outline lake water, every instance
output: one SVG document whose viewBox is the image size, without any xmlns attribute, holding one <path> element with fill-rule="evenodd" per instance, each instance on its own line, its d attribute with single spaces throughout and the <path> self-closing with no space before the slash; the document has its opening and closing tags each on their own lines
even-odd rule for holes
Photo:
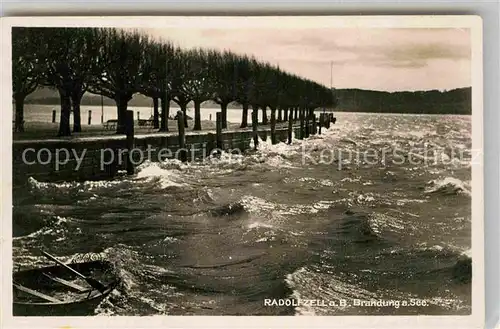
<svg viewBox="0 0 500 329">
<path fill-rule="evenodd" d="M 94 311 L 99 315 L 246 315 L 469 314 L 471 310 L 471 169 L 471 116 L 444 116 L 336 113 L 338 123 L 322 133 L 302 141 L 296 140 L 290 145 L 261 142 L 259 149 L 240 157 L 224 156 L 199 163 L 182 164 L 176 161 L 142 164 L 135 176 L 118 178 L 111 181 L 50 183 L 30 180 L 27 188 L 13 192 L 13 250 L 15 267 L 26 268 L 48 263 L 37 251 L 41 248 L 64 259 L 103 258 L 114 263 L 124 283 Z M 338 304 L 332 305 L 265 306 L 265 299 L 288 300 L 311 299 Z M 393 301 L 391 305 L 355 305 L 360 301 Z M 239 111 L 229 110 L 230 119 L 239 122 Z M 377 161 L 363 157 L 368 151 L 380 157 Z M 397 301 L 424 305 L 394 306 Z M 115 109 L 105 108 L 107 120 Z M 147 109 L 141 109 L 141 115 L 148 116 Z M 204 118 L 210 112 L 202 109 Z"/>
<path fill-rule="evenodd" d="M 56 112 L 56 122 L 60 122 L 60 105 L 50 105 L 26 104 L 24 111 L 24 118 L 26 122 L 52 122 L 52 113 L 54 109 Z M 81 106 L 81 120 L 82 124 L 88 124 L 89 111 L 92 112 L 91 117 L 92 115 L 91 125 L 101 125 L 101 113 L 104 113 L 103 118 L 104 123 L 108 120 L 117 118 L 117 111 L 116 106 L 105 106 L 101 108 L 101 106 Z M 153 109 L 145 107 L 137 107 L 129 106 L 128 109 L 134 111 L 134 118 L 149 119 L 153 114 Z M 220 111 L 220 108 L 202 108 L 201 113 L 201 120 L 216 120 L 216 112 Z M 228 109 L 228 121 L 237 123 L 241 122 L 241 109 Z M 171 107 L 169 112 L 172 117 L 174 114 L 181 109 L 177 107 Z M 190 107 L 187 111 L 187 115 L 194 118 L 194 108 Z M 248 115 L 248 122 L 251 122 L 251 109 Z M 71 114 L 70 122 L 73 123 L 73 115 Z M 268 109 L 268 115 L 270 115 L 270 110 Z"/>
</svg>

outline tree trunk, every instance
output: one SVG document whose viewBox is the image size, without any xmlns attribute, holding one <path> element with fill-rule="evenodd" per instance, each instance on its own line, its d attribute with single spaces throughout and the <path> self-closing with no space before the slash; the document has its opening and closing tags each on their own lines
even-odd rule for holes
<svg viewBox="0 0 500 329">
<path fill-rule="evenodd" d="M 168 130 L 168 121 L 170 106 L 170 101 L 171 100 L 164 96 L 161 99 L 161 109 L 162 107 L 161 116 L 161 125 L 159 131 L 167 132 Z"/>
<path fill-rule="evenodd" d="M 283 116 L 283 121 L 287 122 L 288 120 L 288 108 L 284 108 L 283 113 L 284 111 Z"/>
<path fill-rule="evenodd" d="M 221 105 L 222 121 L 222 129 L 227 129 L 227 110 L 228 104 L 227 102 L 223 102 L 219 105 Z"/>
<path fill-rule="evenodd" d="M 70 93 L 62 88 L 59 88 L 60 99 L 61 105 L 61 109 L 60 122 L 58 136 L 71 136 L 70 120 L 71 106 L 71 102 Z"/>
<path fill-rule="evenodd" d="M 283 112 L 281 107 L 277 109 L 278 114 L 277 118 L 277 122 L 281 122 L 283 121 L 282 112 Z"/>
<path fill-rule="evenodd" d="M 259 106 L 255 104 L 252 104 L 252 111 L 258 112 L 257 113 L 257 122 L 258 120 L 258 114 Z M 253 121 L 253 118 L 252 119 Z"/>
<path fill-rule="evenodd" d="M 83 95 L 83 93 L 79 92 L 76 92 L 72 93 L 71 99 L 73 110 L 73 120 L 74 118 L 73 132 L 81 132 L 81 111 L 80 107 L 81 99 Z"/>
<path fill-rule="evenodd" d="M 184 119 L 184 125 L 186 129 L 188 126 L 187 109 L 187 103 L 182 103 L 184 104 L 179 104 L 180 107 L 183 113 Z"/>
<path fill-rule="evenodd" d="M 115 101 L 117 105 L 117 118 L 118 120 L 116 133 L 119 134 L 125 134 L 126 132 L 126 127 L 125 123 L 126 117 L 126 113 L 128 104 L 128 100 L 126 97 L 118 95 L 115 99 Z"/>
<path fill-rule="evenodd" d="M 158 97 L 153 97 L 153 127 L 154 129 L 158 129 L 159 127 L 159 118 L 158 101 Z"/>
<path fill-rule="evenodd" d="M 201 101 L 194 100 L 194 125 L 193 130 L 201 130 L 201 111 L 200 109 L 201 105 Z"/>
<path fill-rule="evenodd" d="M 263 106 L 262 109 L 262 124 L 264 125 L 268 124 L 267 110 L 267 106 Z"/>
<path fill-rule="evenodd" d="M 246 128 L 248 125 L 248 104 L 246 103 L 243 104 L 242 113 L 242 119 L 240 128 Z"/>
<path fill-rule="evenodd" d="M 15 132 L 24 132 L 24 105 L 25 95 L 23 94 L 16 94 L 15 97 Z"/>
<path fill-rule="evenodd" d="M 271 143 L 274 144 L 272 145 L 277 144 L 276 133 L 276 108 L 272 107 L 271 108 L 271 116 L 270 120 L 271 128 Z"/>
</svg>

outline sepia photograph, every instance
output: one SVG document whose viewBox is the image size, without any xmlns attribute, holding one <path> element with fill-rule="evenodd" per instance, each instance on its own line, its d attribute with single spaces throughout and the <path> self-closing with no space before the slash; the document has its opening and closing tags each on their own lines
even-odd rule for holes
<svg viewBox="0 0 500 329">
<path fill-rule="evenodd" d="M 482 114 L 481 99 L 480 18 L 469 16 L 408 18 L 274 17 L 178 17 L 119 19 L 98 18 L 45 21 L 20 18 L 9 25 L 9 46 L 2 49 L 10 57 L 10 82 L 3 101 L 11 106 L 11 130 L 3 133 L 12 140 L 11 179 L 11 240 L 11 304 L 13 317 L 228 316 L 471 316 L 475 311 L 474 292 L 482 279 L 477 263 L 482 264 L 482 212 L 472 202 L 482 203 Z"/>
</svg>

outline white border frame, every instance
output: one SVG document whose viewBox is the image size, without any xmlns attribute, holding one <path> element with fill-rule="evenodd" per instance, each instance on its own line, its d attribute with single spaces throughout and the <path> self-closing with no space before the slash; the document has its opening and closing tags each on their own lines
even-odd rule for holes
<svg viewBox="0 0 500 329">
<path fill-rule="evenodd" d="M 2 325 L 6 328 L 21 328 L 86 327 L 146 328 L 151 327 L 243 328 L 270 327 L 304 328 L 308 327 L 367 328 L 396 326 L 409 328 L 432 327 L 445 327 L 462 328 L 483 327 L 484 323 L 484 195 L 483 156 L 472 168 L 472 253 L 473 271 L 472 314 L 468 316 L 357 316 L 315 317 L 304 316 L 296 317 L 199 316 L 107 317 L 12 317 L 12 277 L 12 227 L 11 223 L 12 213 L 12 176 L 11 147 L 12 143 L 11 120 L 1 120 L 0 125 L 4 141 L 0 148 L 3 159 L 9 159 L 2 164 L 2 174 L 7 177 L 0 184 L 2 227 L 1 251 L 2 259 L 1 283 L 2 291 Z M 279 16 L 234 18 L 228 17 L 184 17 L 11 17 L 2 19 L 1 40 L 1 57 L 4 64 L 1 68 L 1 100 L 3 109 L 12 108 L 11 73 L 11 40 L 10 31 L 12 26 L 90 26 L 145 27 L 156 28 L 169 26 L 188 27 L 193 25 L 211 27 L 221 27 L 221 19 L 226 23 L 236 18 L 238 27 L 270 27 L 278 25 L 282 28 L 296 27 L 296 18 Z M 424 27 L 471 28 L 472 96 L 473 110 L 472 125 L 472 149 L 483 150 L 483 114 L 482 21 L 479 16 L 360 16 L 311 17 L 303 16 L 301 23 L 305 27 L 374 27 L 399 28 Z"/>
</svg>

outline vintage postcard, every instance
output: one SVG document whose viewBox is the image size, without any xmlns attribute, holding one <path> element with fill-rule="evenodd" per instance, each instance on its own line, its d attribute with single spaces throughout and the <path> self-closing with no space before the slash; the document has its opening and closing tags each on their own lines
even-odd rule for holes
<svg viewBox="0 0 500 329">
<path fill-rule="evenodd" d="M 479 327 L 484 321 L 483 225 L 482 24 L 478 16 L 387 16 L 187 17 L 19 17 L 2 19 L 2 103 L 9 120 L 3 120 L 2 243 L 2 325 L 7 328 L 100 327 L 446 327 Z"/>
</svg>

